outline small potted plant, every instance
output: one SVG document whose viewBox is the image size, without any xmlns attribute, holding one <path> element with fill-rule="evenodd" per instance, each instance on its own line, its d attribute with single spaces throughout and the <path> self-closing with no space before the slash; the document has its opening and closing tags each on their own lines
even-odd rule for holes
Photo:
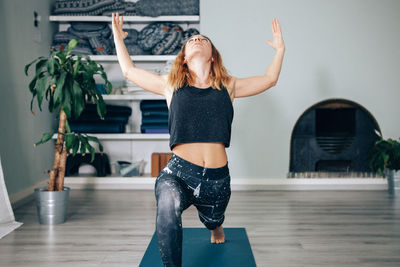
<svg viewBox="0 0 400 267">
<path fill-rule="evenodd" d="M 51 113 L 56 112 L 59 117 L 58 130 L 44 133 L 41 139 L 34 146 L 48 142 L 57 132 L 57 139 L 55 143 L 55 150 L 53 168 L 48 171 L 49 175 L 48 187 L 35 188 L 35 198 L 40 224 L 57 224 L 65 222 L 70 188 L 64 186 L 64 179 L 67 155 L 72 152 L 74 156 L 78 151 L 83 154 L 90 151 L 92 162 L 96 151 L 89 141 L 98 143 L 99 151 L 103 154 L 103 147 L 97 138 L 79 133 L 71 132 L 67 119 L 79 117 L 88 102 L 96 103 L 98 116 L 103 119 L 106 112 L 106 105 L 99 90 L 96 86 L 94 75 L 100 75 L 105 82 L 106 92 L 110 92 L 112 87 L 102 66 L 96 62 L 91 60 L 89 56 L 75 55 L 71 53 L 73 49 L 77 44 L 78 39 L 72 39 L 65 50 L 62 45 L 58 51 L 51 46 L 51 54 L 47 57 L 40 56 L 25 66 L 24 70 L 26 76 L 30 66 L 35 63 L 35 74 L 29 85 L 29 89 L 32 94 L 30 108 L 33 115 L 33 102 L 36 97 L 40 112 L 44 97 L 48 102 L 48 108 Z"/>
<path fill-rule="evenodd" d="M 370 168 L 374 171 L 379 173 L 382 176 L 387 178 L 388 184 L 388 193 L 395 195 L 400 194 L 400 142 L 391 138 L 383 139 L 379 132 L 375 131 L 380 138 L 381 139 L 377 140 L 372 148 L 369 152 L 368 156 Z"/>
</svg>

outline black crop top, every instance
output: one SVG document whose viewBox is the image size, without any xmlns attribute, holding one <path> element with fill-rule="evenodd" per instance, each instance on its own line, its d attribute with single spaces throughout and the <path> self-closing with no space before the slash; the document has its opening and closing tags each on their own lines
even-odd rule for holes
<svg viewBox="0 0 400 267">
<path fill-rule="evenodd" d="M 173 92 L 169 109 L 168 120 L 168 127 L 170 135 L 170 149 L 172 150 L 175 145 L 180 143 L 201 142 L 220 142 L 224 143 L 225 147 L 229 147 L 231 136 L 231 125 L 233 120 L 234 112 L 233 106 L 228 91 L 224 87 L 220 90 L 209 87 L 205 89 L 187 85 Z"/>
</svg>

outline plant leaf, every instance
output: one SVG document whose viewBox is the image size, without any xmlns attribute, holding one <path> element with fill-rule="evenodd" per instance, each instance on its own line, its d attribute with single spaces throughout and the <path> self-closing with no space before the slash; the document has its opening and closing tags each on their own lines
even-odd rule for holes
<svg viewBox="0 0 400 267">
<path fill-rule="evenodd" d="M 33 78 L 31 82 L 29 84 L 29 89 L 32 94 L 34 92 L 37 79 L 37 77 L 36 77 L 34 78 Z"/>
<path fill-rule="evenodd" d="M 106 84 L 106 89 L 108 94 L 110 94 L 112 91 L 112 86 L 111 81 L 110 83 L 107 79 Z"/>
<path fill-rule="evenodd" d="M 91 161 L 89 162 L 93 162 L 95 157 L 95 149 L 88 143 L 86 143 L 86 148 L 90 151 L 91 155 Z"/>
<path fill-rule="evenodd" d="M 72 48 L 75 48 L 78 42 L 78 39 L 76 38 L 74 38 L 69 41 L 66 53 L 67 55 L 71 53 L 70 52 L 74 49 Z"/>
<path fill-rule="evenodd" d="M 40 111 L 42 111 L 41 106 L 44 95 L 46 89 L 47 75 L 43 75 L 38 81 L 36 84 L 35 89 L 37 94 L 37 98 L 38 104 Z"/>
<path fill-rule="evenodd" d="M 98 143 L 99 148 L 100 152 L 103 152 L 103 147 L 98 138 L 94 136 L 87 136 L 88 140 Z"/>
<path fill-rule="evenodd" d="M 82 56 L 78 55 L 77 59 L 74 64 L 73 73 L 73 75 L 75 78 L 78 72 L 79 67 L 81 63 L 81 57 Z"/>
<path fill-rule="evenodd" d="M 34 91 L 32 97 L 30 105 L 30 109 L 33 114 L 33 102 L 36 95 L 36 91 Z"/>
<path fill-rule="evenodd" d="M 50 75 L 54 75 L 55 66 L 53 65 L 55 65 L 54 58 L 55 52 L 53 51 L 47 62 L 47 71 L 48 71 Z"/>
<path fill-rule="evenodd" d="M 42 144 L 50 140 L 54 134 L 54 131 L 51 132 L 45 133 L 44 133 L 41 139 L 41 140 L 36 143 L 35 142 L 35 146 Z"/>
<path fill-rule="evenodd" d="M 64 92 L 62 104 L 63 109 L 67 116 L 67 118 L 70 118 L 71 116 L 71 95 L 70 91 L 66 88 L 66 90 L 64 90 Z"/>
<path fill-rule="evenodd" d="M 79 148 L 79 144 L 80 144 L 79 138 L 75 135 L 77 137 L 75 137 L 73 145 L 72 150 L 73 155 L 75 156 Z"/>
<path fill-rule="evenodd" d="M 36 66 L 36 73 L 40 72 L 42 68 L 46 65 L 48 60 L 47 58 L 44 58 L 42 59 L 37 62 L 35 68 Z"/>
<path fill-rule="evenodd" d="M 68 121 L 68 119 L 66 119 L 65 124 L 65 126 L 67 133 L 71 133 L 71 131 Z"/>
<path fill-rule="evenodd" d="M 53 97 L 54 97 L 54 105 L 57 106 L 61 103 L 62 99 L 62 97 L 64 89 L 65 80 L 68 72 L 62 71 L 60 76 L 58 80 L 57 81 L 56 86 Z"/>
<path fill-rule="evenodd" d="M 83 154 L 86 152 L 86 147 L 87 141 L 84 136 L 83 137 L 80 133 L 79 138 L 81 144 L 80 147 L 80 153 Z"/>
<path fill-rule="evenodd" d="M 45 57 L 42 56 L 38 58 L 29 63 L 30 64 L 25 65 L 24 70 L 25 75 L 28 76 L 28 70 L 31 65 L 37 61 Z"/>
<path fill-rule="evenodd" d="M 81 114 L 85 107 L 85 102 L 82 94 L 82 90 L 78 82 L 74 81 L 73 82 L 73 86 L 72 90 L 73 94 L 72 93 L 73 101 L 73 108 L 74 114 L 76 118 Z"/>
<path fill-rule="evenodd" d="M 68 151 L 72 148 L 75 137 L 75 134 L 71 133 L 69 133 L 65 135 L 66 149 Z"/>
<path fill-rule="evenodd" d="M 50 98 L 48 106 L 49 112 L 53 112 L 54 108 L 54 102 L 53 97 L 50 97 Z M 48 92 L 51 90 L 46 91 Z"/>
</svg>

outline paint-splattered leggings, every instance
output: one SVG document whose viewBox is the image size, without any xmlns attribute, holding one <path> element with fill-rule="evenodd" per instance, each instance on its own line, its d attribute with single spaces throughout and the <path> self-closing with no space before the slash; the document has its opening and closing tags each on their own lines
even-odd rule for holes
<svg viewBox="0 0 400 267">
<path fill-rule="evenodd" d="M 208 229 L 212 230 L 222 225 L 225 218 L 224 214 L 231 196 L 230 179 L 228 164 L 227 162 L 225 166 L 217 168 L 210 168 L 197 165 L 182 158 L 173 153 L 171 158 L 159 174 L 155 183 L 155 195 L 157 203 L 156 228 L 156 234 L 162 260 L 165 266 L 181 266 L 182 258 L 182 228 L 181 213 L 193 204 L 197 208 L 199 219 Z"/>
</svg>

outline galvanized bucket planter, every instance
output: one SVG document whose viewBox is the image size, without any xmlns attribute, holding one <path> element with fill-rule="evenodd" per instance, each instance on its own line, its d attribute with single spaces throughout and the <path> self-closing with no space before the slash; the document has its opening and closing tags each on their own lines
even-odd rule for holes
<svg viewBox="0 0 400 267">
<path fill-rule="evenodd" d="M 400 170 L 397 171 L 393 170 L 385 169 L 388 185 L 388 190 L 389 194 L 394 195 L 396 195 L 400 197 Z"/>
<path fill-rule="evenodd" d="M 46 191 L 49 187 L 35 188 L 35 200 L 36 204 L 39 223 L 49 225 L 60 224 L 65 222 L 67 218 L 67 209 L 68 205 L 70 188 L 64 186 L 63 191 Z"/>
</svg>

